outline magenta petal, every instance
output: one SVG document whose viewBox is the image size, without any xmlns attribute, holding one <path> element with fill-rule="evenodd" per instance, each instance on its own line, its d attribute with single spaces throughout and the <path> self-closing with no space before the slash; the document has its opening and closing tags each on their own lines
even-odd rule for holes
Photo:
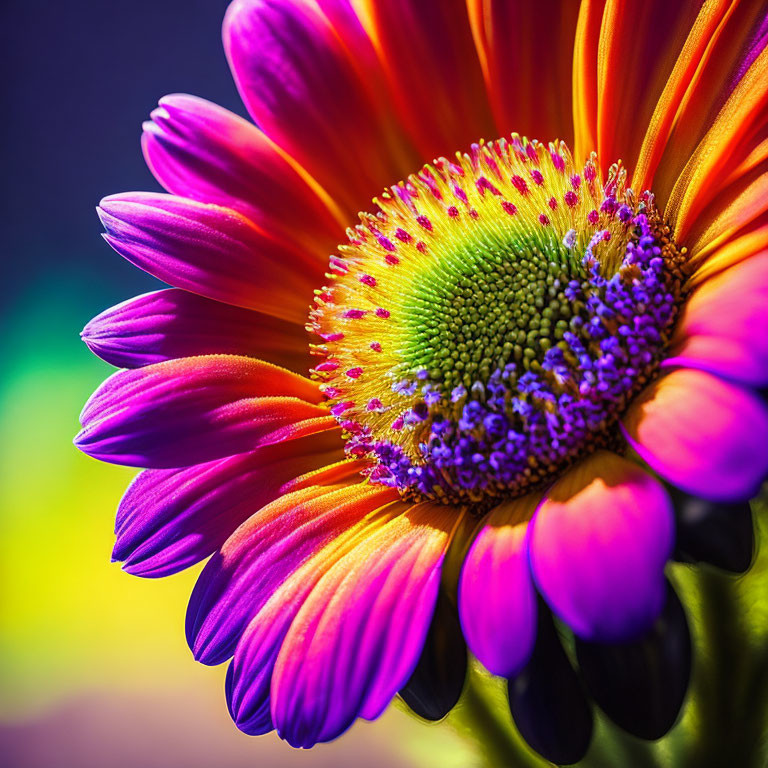
<svg viewBox="0 0 768 768">
<path fill-rule="evenodd" d="M 717 501 L 733 501 L 746 500 L 756 495 L 768 472 L 768 410 L 752 392 L 702 371 L 690 369 L 680 369 L 671 372 L 650 386 L 631 406 L 624 418 L 622 428 L 634 449 L 653 470 L 677 487 L 693 495 Z"/>
<path fill-rule="evenodd" d="M 241 212 L 263 229 L 315 249 L 313 253 L 322 258 L 342 239 L 343 229 L 329 206 L 278 148 L 257 128 L 238 116 L 208 101 L 188 95 L 175 94 L 164 97 L 145 124 L 142 144 L 147 161 L 155 176 L 169 192 L 205 203 L 214 203 Z"/>
<path fill-rule="evenodd" d="M 107 309 L 88 323 L 81 334 L 89 349 L 102 359 L 118 367 L 133 368 L 177 358 L 218 353 L 252 356 L 297 371 L 308 371 L 312 360 L 307 351 L 306 332 L 303 327 L 263 314 L 207 299 L 201 296 L 178 289 L 167 289 L 139 296 Z"/>
<path fill-rule="evenodd" d="M 82 429 L 74 441 L 82 451 L 101 460 L 141 467 L 162 468 L 182 467 L 252 450 L 260 445 L 275 443 L 335 426 L 335 421 L 324 407 L 317 404 L 321 397 L 316 385 L 299 375 L 255 359 L 225 355 L 212 355 L 169 361 L 134 370 L 119 371 L 106 380 L 86 403 L 81 415 Z"/>
<path fill-rule="evenodd" d="M 206 205 L 170 195 L 150 193 L 130 193 L 107 197 L 101 201 L 98 212 L 106 231 L 105 238 L 118 253 L 133 264 L 170 284 L 215 300 L 265 312 L 298 323 L 304 322 L 314 289 L 322 278 L 323 269 L 315 259 L 288 251 L 255 227 L 252 222 L 237 212 L 212 205 Z"/>
<path fill-rule="evenodd" d="M 469 649 L 491 673 L 504 677 L 512 677 L 524 666 L 532 652 L 536 634 L 537 616 L 536 598 L 528 563 L 527 538 L 528 523 L 541 499 L 541 494 L 533 494 L 500 505 L 490 512 L 467 555 L 461 572 L 458 595 L 461 624 Z"/>
<path fill-rule="evenodd" d="M 382 76 L 384 74 L 378 59 L 373 43 L 365 29 L 360 17 L 356 11 L 357 0 L 317 0 L 317 4 L 339 38 L 347 45 L 358 68 L 362 72 L 371 73 L 375 71 Z"/>
<path fill-rule="evenodd" d="M 240 524 L 256 511 L 281 495 L 298 489 L 311 480 L 301 478 L 302 474 L 343 459 L 342 445 L 338 431 L 331 431 L 274 446 L 267 446 L 252 452 L 182 469 L 147 470 L 139 474 L 124 495 L 117 512 L 113 560 L 124 561 L 124 571 L 146 577 L 162 577 L 179 571 L 211 555 Z M 324 476 L 313 473 L 311 483 L 320 485 Z M 330 476 L 336 481 L 340 474 L 336 469 Z"/>
<path fill-rule="evenodd" d="M 553 486 L 532 520 L 529 547 L 531 568 L 538 588 L 555 613 L 583 639 L 601 642 L 622 642 L 633 638 L 649 628 L 663 607 L 665 600 L 664 568 L 674 544 L 674 524 L 671 502 L 662 485 L 643 469 L 614 454 L 601 450 L 579 464 Z"/>
<path fill-rule="evenodd" d="M 768 253 L 760 253 L 751 257 L 710 278 L 689 297 L 677 326 L 669 358 L 662 363 L 663 367 L 688 367 L 701 369 L 741 383 L 757 386 L 768 386 Z"/>
<path fill-rule="evenodd" d="M 327 569 L 301 607 L 287 632 L 276 662 L 272 682 L 272 716 L 279 735 L 295 747 L 306 747 L 336 738 L 358 718 L 376 719 L 409 678 L 419 658 L 434 610 L 441 572 L 441 566 L 452 528 L 456 523 L 456 510 L 427 503 L 415 506 L 378 529 Z"/>
<path fill-rule="evenodd" d="M 389 489 L 359 484 L 339 489 L 314 486 L 281 497 L 252 516 L 236 531 L 206 565 L 194 588 L 187 611 L 186 627 L 187 639 L 196 659 L 206 664 L 218 664 L 230 657 L 241 634 L 250 621 L 278 588 L 303 562 L 340 534 L 379 506 L 397 498 L 396 492 Z"/>
<path fill-rule="evenodd" d="M 224 46 L 241 96 L 258 126 L 305 168 L 350 216 L 362 209 L 383 187 L 405 177 L 420 162 L 410 150 L 395 121 L 379 63 L 367 34 L 344 3 L 325 2 L 324 9 L 340 27 L 335 30 L 323 10 L 308 2 L 280 0 L 235 0 L 229 7 L 223 25 Z"/>
</svg>

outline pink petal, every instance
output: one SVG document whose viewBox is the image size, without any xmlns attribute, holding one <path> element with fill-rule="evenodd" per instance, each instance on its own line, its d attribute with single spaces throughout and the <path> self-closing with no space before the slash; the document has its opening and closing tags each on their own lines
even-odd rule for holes
<svg viewBox="0 0 768 768">
<path fill-rule="evenodd" d="M 283 239 L 304 245 L 324 263 L 328 252 L 344 239 L 343 227 L 346 223 L 330 200 L 316 189 L 274 143 L 252 124 L 225 109 L 203 99 L 181 94 L 165 96 L 145 124 L 142 145 L 147 162 L 156 178 L 169 192 L 205 203 L 213 203 L 241 212 L 261 228 Z"/>
<path fill-rule="evenodd" d="M 691 367 L 717 374 L 736 381 L 756 386 L 768 386 L 768 252 L 763 252 L 745 260 L 706 281 L 688 299 L 674 336 L 668 359 L 664 361 L 663 367 Z"/>
<path fill-rule="evenodd" d="M 529 521 L 541 499 L 541 494 L 533 494 L 501 504 L 491 511 L 467 554 L 460 578 L 458 598 L 461 623 L 470 650 L 491 673 L 504 677 L 512 677 L 524 666 L 531 654 L 535 640 L 537 615 L 536 598 L 529 570 L 526 535 Z"/>
<path fill-rule="evenodd" d="M 81 333 L 83 340 L 94 354 L 117 367 L 133 368 L 177 358 L 218 353 L 252 356 L 298 372 L 307 372 L 312 364 L 306 331 L 302 326 L 267 315 L 214 301 L 179 289 L 168 289 L 138 296 L 106 310 L 89 322 Z"/>
<path fill-rule="evenodd" d="M 751 498 L 756 494 L 768 471 L 768 415 L 764 406 L 751 392 L 704 372 L 690 369 L 681 369 L 670 373 L 650 386 L 632 405 L 624 418 L 623 431 L 635 450 L 652 469 L 674 485 L 694 495 L 714 500 L 731 501 Z"/>
<path fill-rule="evenodd" d="M 416 158 L 394 122 L 386 93 L 380 86 L 381 74 L 371 43 L 360 24 L 344 8 L 331 8 L 331 16 L 343 26 L 336 31 L 320 8 L 304 0 L 235 0 L 226 13 L 223 30 L 225 48 L 240 94 L 254 119 L 267 135 L 294 158 L 331 194 L 351 219 L 356 212 L 369 207 L 371 197 L 417 168 Z"/>
<path fill-rule="evenodd" d="M 440 577 L 440 568 L 457 515 L 455 508 L 424 503 L 398 515 L 361 540 L 355 548 L 330 565 L 301 605 L 284 639 L 275 666 L 271 686 L 273 719 L 279 735 L 294 746 L 308 747 L 337 737 L 359 717 L 373 719 L 379 715 L 409 678 L 419 658 L 435 606 Z"/>
<path fill-rule="evenodd" d="M 334 427 L 336 421 L 320 403 L 322 396 L 314 383 L 286 370 L 251 358 L 223 355 L 212 355 L 180 359 L 115 373 L 105 381 L 86 403 L 81 415 L 82 430 L 75 439 L 76 445 L 87 454 L 105 461 L 133 466 L 159 468 L 183 467 L 252 450 L 261 446 Z"/>
<path fill-rule="evenodd" d="M 182 469 L 145 470 L 138 475 L 124 495 L 117 512 L 113 561 L 124 561 L 123 569 L 132 574 L 147 577 L 165 576 L 182 570 L 212 554 L 240 524 L 258 510 L 278 497 L 308 485 L 324 485 L 354 476 L 359 470 L 357 463 L 346 461 L 337 466 L 326 467 L 343 459 L 343 444 L 338 429 L 275 445 L 259 448 L 252 452 Z"/>
<path fill-rule="evenodd" d="M 665 603 L 664 566 L 671 554 L 674 541 L 674 523 L 671 503 L 662 485 L 637 465 L 606 451 L 599 451 L 576 466 L 553 486 L 533 519 L 529 545 L 531 568 L 538 588 L 555 613 L 582 638 L 602 642 L 622 642 L 637 636 L 652 625 Z"/>
<path fill-rule="evenodd" d="M 132 193 L 109 196 L 101 201 L 98 212 L 106 231 L 105 238 L 115 250 L 133 264 L 170 284 L 215 300 L 263 312 L 298 323 L 304 322 L 314 290 L 323 281 L 323 267 L 311 257 L 286 250 L 255 227 L 248 219 L 234 211 L 163 194 L 147 193 Z"/>
<path fill-rule="evenodd" d="M 230 657 L 243 631 L 282 584 L 309 558 L 374 510 L 397 499 L 397 492 L 391 489 L 359 484 L 328 487 L 312 486 L 284 495 L 260 510 L 236 530 L 208 563 L 200 576 L 190 599 L 186 623 L 187 640 L 196 659 L 206 664 L 218 664 Z"/>
</svg>

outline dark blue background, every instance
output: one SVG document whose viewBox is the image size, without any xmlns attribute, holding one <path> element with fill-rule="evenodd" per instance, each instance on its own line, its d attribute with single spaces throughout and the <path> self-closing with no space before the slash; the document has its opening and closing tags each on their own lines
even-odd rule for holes
<svg viewBox="0 0 768 768">
<path fill-rule="evenodd" d="M 0 150 L 2 157 L 0 208 L 0 249 L 4 269 L 0 289 L 4 319 L 12 318 L 21 303 L 33 301 L 42 288 L 53 289 L 52 281 L 69 294 L 72 321 L 81 326 L 91 315 L 120 300 L 156 287 L 156 282 L 122 260 L 100 239 L 100 225 L 93 209 L 102 196 L 121 191 L 158 188 L 142 160 L 139 142 L 142 124 L 163 94 L 188 91 L 245 114 L 227 66 L 219 34 L 227 0 L 46 0 L 3 0 L 0 23 L 0 56 L 3 72 Z"/>
</svg>

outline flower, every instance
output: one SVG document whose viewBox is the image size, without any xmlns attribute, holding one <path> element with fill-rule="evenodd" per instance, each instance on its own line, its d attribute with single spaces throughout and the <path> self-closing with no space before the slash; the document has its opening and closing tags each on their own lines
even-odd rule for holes
<svg viewBox="0 0 768 768">
<path fill-rule="evenodd" d="M 186 633 L 195 657 L 206 665 L 228 661 L 227 700 L 234 721 L 246 733 L 276 731 L 293 745 L 305 747 L 337 737 L 359 717 L 375 719 L 398 692 L 417 713 L 438 720 L 455 704 L 464 682 L 467 647 L 491 673 L 508 678 L 511 712 L 528 743 L 557 763 L 579 760 L 591 737 L 592 712 L 549 613 L 573 631 L 581 675 L 596 702 L 621 726 L 647 739 L 669 730 L 683 701 L 691 658 L 685 614 L 663 571 L 673 555 L 744 570 L 752 554 L 749 501 L 768 472 L 768 413 L 756 391 L 768 384 L 768 225 L 766 18 L 760 3 L 585 2 L 576 4 L 422 0 L 234 0 L 224 20 L 224 43 L 238 88 L 257 126 L 194 96 L 166 96 L 145 126 L 143 146 L 148 165 L 169 194 L 133 193 L 107 197 L 98 207 L 108 243 L 126 259 L 173 286 L 112 307 L 87 325 L 82 336 L 94 353 L 121 368 L 86 403 L 76 444 L 94 458 L 143 468 L 117 510 L 115 558 L 137 576 L 166 576 L 211 556 L 190 599 Z"/>
</svg>

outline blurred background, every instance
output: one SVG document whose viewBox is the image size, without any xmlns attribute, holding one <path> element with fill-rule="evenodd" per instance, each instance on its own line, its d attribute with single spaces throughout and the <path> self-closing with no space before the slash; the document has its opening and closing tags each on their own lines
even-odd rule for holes
<svg viewBox="0 0 768 768">
<path fill-rule="evenodd" d="M 0 763 L 5 768 L 71 768 L 261 766 L 320 766 L 469 765 L 471 759 L 446 728 L 425 728 L 395 708 L 376 724 L 359 723 L 339 742 L 308 752 L 296 752 L 273 736 L 250 738 L 237 731 L 227 714 L 223 691 L 224 667 L 211 669 L 195 664 L 183 638 L 185 603 L 199 569 L 156 582 L 125 575 L 110 559 L 114 510 L 133 471 L 98 463 L 78 453 L 71 444 L 81 406 L 110 369 L 89 353 L 77 335 L 87 320 L 111 304 L 158 287 L 158 282 L 127 264 L 102 241 L 94 207 L 102 196 L 121 191 L 159 189 L 142 161 L 139 145 L 141 124 L 163 94 L 182 91 L 197 94 L 245 115 L 228 71 L 219 36 L 226 0 L 62 0 L 4 0 L 0 5 L 0 55 L 3 65 L 3 117 L 0 121 L 1 174 L 0 383 Z"/>
<path fill-rule="evenodd" d="M 0 50 L 3 115 L 0 121 L 0 503 L 0 767 L 7 768 L 238 768 L 248 766 L 473 767 L 483 762 L 449 726 L 424 726 L 395 706 L 377 723 L 358 723 L 340 741 L 305 752 L 292 750 L 273 735 L 253 739 L 238 732 L 227 715 L 223 690 L 224 669 L 196 665 L 184 641 L 183 621 L 187 598 L 200 568 L 155 582 L 128 576 L 110 562 L 115 507 L 133 471 L 92 461 L 72 447 L 80 407 L 111 370 L 88 352 L 77 336 L 85 323 L 102 309 L 160 285 L 121 259 L 102 240 L 94 208 L 102 196 L 122 191 L 159 189 L 142 161 L 139 145 L 141 124 L 164 93 L 189 91 L 245 115 L 229 74 L 220 40 L 220 27 L 227 0 L 1 0 L 0 5 Z M 666 739 L 647 747 L 600 722 L 592 766 L 646 765 L 704 766 L 713 743 L 723 744 L 722 755 L 767 745 L 765 686 L 755 685 L 757 669 L 768 670 L 768 551 L 761 545 L 755 567 L 742 579 L 677 565 L 670 571 L 686 603 L 697 648 L 691 699 L 680 724 Z M 475 732 L 459 706 L 452 722 L 466 738 Z M 768 503 L 757 511 L 763 542 L 768 524 Z M 499 685 L 497 712 L 507 713 Z M 699 596 L 719 598 L 717 611 Z M 498 732 L 511 729 L 508 713 Z M 544 765 L 529 756 L 526 765 Z"/>
</svg>

